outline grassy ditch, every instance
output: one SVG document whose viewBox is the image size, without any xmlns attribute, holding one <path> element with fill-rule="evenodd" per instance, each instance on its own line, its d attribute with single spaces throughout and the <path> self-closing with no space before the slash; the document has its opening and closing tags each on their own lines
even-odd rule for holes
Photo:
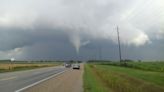
<svg viewBox="0 0 164 92">
<path fill-rule="evenodd" d="M 86 64 L 88 65 L 85 66 L 89 69 L 85 69 L 84 78 L 84 90 L 86 90 L 85 92 L 122 92 L 164 92 L 164 74 L 161 72 L 147 71 L 135 69 L 128 68 L 116 66 L 106 65 Z M 102 89 L 106 89 L 108 90 L 96 91 L 91 91 L 94 90 L 98 90 L 99 86 L 98 88 L 99 85 Z M 92 90 L 90 91 L 86 88 L 91 88 Z M 94 81 L 90 81 L 93 80 L 97 82 L 95 83 L 91 83 Z M 88 73 L 90 74 L 85 74 Z M 98 86 L 96 85 L 99 84 Z M 90 80 L 88 79 L 90 78 Z"/>
<path fill-rule="evenodd" d="M 45 67 L 50 67 L 60 65 L 58 64 L 37 64 L 39 63 L 35 64 L 27 64 L 29 63 L 25 64 L 26 63 L 21 64 L 17 64 L 5 63 L 0 63 L 0 73 L 7 72 L 18 71 L 32 69 L 40 68 Z"/>
<path fill-rule="evenodd" d="M 103 81 L 102 83 L 100 78 L 99 80 L 99 78 L 89 65 L 85 65 L 84 70 L 85 71 L 83 76 L 84 84 L 84 92 L 108 92 L 107 88 L 103 85 Z"/>
</svg>

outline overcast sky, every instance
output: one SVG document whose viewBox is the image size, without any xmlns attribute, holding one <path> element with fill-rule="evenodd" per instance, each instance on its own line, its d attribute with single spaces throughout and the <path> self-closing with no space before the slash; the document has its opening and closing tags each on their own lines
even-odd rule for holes
<svg viewBox="0 0 164 92">
<path fill-rule="evenodd" d="M 116 26 L 118 26 L 120 32 L 121 46 L 123 59 L 160 60 L 164 60 L 164 0 L 0 0 L 0 59 L 7 59 L 11 58 L 22 59 L 52 59 L 63 60 L 78 59 L 82 60 L 95 59 L 103 59 L 118 60 L 118 48 Z"/>
</svg>

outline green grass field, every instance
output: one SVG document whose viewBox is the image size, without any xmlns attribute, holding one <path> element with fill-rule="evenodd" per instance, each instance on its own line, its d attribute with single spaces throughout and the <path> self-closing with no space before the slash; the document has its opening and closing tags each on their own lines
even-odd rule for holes
<svg viewBox="0 0 164 92">
<path fill-rule="evenodd" d="M 163 67 L 164 63 L 159 62 L 157 63 L 153 62 L 135 63 L 130 63 L 135 65 L 132 66 L 134 67 L 123 67 L 118 65 L 104 64 L 87 64 L 85 65 L 84 80 L 84 91 L 87 92 L 164 92 L 164 72 L 159 70 L 162 68 L 163 70 Z M 137 68 L 135 67 L 134 66 L 137 66 Z M 139 67 L 141 68 L 138 68 Z M 154 68 L 155 67 L 157 68 Z"/>
<path fill-rule="evenodd" d="M 164 72 L 164 62 L 126 62 L 126 67 L 138 69 L 152 71 Z M 122 66 L 121 63 L 117 62 L 110 62 L 106 63 L 101 63 L 99 64 L 108 65 L 121 66 Z"/>
</svg>

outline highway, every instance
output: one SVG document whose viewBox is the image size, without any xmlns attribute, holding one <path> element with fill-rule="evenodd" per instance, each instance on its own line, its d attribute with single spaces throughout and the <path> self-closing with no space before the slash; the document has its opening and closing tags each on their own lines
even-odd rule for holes
<svg viewBox="0 0 164 92">
<path fill-rule="evenodd" d="M 83 89 L 83 78 L 84 66 L 82 63 L 81 66 L 79 70 L 70 68 L 71 69 L 67 69 L 70 70 L 59 75 L 48 80 L 38 84 L 38 85 L 33 86 L 23 91 L 24 92 L 84 92 Z"/>
<path fill-rule="evenodd" d="M 63 73 L 68 70 L 69 69 L 67 69 L 62 66 L 55 66 L 57 67 L 53 67 L 43 68 L 30 70 L 22 71 L 13 72 L 5 73 L 0 73 L 0 92 L 21 92 L 22 90 L 34 85 L 45 80 L 49 79 L 50 78 L 55 76 L 53 75 L 59 75 L 57 74 Z"/>
</svg>

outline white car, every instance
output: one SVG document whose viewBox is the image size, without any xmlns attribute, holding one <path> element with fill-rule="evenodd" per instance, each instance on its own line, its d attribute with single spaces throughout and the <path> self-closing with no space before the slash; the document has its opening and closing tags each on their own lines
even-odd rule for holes
<svg viewBox="0 0 164 92">
<path fill-rule="evenodd" d="M 80 69 L 80 64 L 73 64 L 73 69 Z"/>
</svg>

